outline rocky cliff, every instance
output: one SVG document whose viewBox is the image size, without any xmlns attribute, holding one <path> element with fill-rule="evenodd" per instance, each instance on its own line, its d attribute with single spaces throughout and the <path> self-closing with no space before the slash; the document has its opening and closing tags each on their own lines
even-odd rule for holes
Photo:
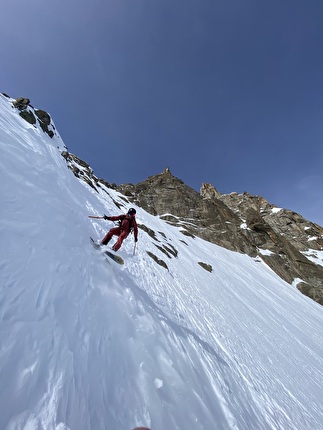
<svg viewBox="0 0 323 430">
<path fill-rule="evenodd" d="M 239 194 L 233 193 L 228 195 L 220 195 L 216 197 L 234 211 L 244 223 L 245 227 L 244 233 L 256 247 L 259 255 L 273 270 L 289 283 L 295 282 L 302 292 L 323 305 L 323 228 L 305 219 L 300 215 L 292 211 L 274 206 L 260 196 L 254 196 L 247 193 Z"/>
<path fill-rule="evenodd" d="M 150 177 L 137 185 L 129 184 L 120 185 L 117 189 L 126 196 L 132 202 L 143 208 L 150 213 L 158 215 L 169 223 L 180 228 L 184 235 L 196 236 L 232 250 L 245 253 L 255 258 L 264 260 L 279 276 L 289 283 L 294 284 L 302 292 L 323 305 L 323 228 L 305 219 L 297 213 L 271 205 L 264 198 L 246 193 L 242 194 L 233 193 L 228 195 L 221 194 L 210 184 L 203 184 L 199 193 L 186 185 L 179 179 L 172 175 L 168 168 L 163 173 Z"/>
</svg>

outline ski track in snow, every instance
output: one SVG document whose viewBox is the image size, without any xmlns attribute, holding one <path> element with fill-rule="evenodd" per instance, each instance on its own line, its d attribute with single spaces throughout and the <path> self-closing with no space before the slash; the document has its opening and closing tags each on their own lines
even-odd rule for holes
<svg viewBox="0 0 323 430">
<path fill-rule="evenodd" d="M 63 144 L 59 136 L 52 139 L 20 118 L 4 97 L 0 96 L 1 193 L 0 326 L 0 430 L 35 430 L 128 430 L 140 425 L 151 426 L 152 430 L 257 429 L 322 430 L 323 416 L 321 402 L 323 391 L 323 321 L 322 308 L 277 277 L 266 265 L 244 255 L 229 251 L 197 238 L 186 237 L 179 230 L 137 208 L 137 221 L 155 231 L 156 241 L 140 230 L 135 256 L 132 237 L 127 238 L 119 253 L 126 262 L 122 267 L 107 259 L 90 245 L 89 236 L 100 239 L 113 224 L 102 220 L 89 220 L 89 214 L 118 214 L 126 211 L 129 206 L 118 192 L 108 189 L 99 193 L 75 178 L 60 153 Z M 178 251 L 177 257 L 169 258 L 154 245 L 173 247 Z M 145 251 L 150 251 L 166 262 L 169 270 L 157 265 Z M 198 266 L 199 261 L 209 264 L 214 268 L 211 273 Z M 124 208 L 120 211 L 114 201 Z"/>
</svg>

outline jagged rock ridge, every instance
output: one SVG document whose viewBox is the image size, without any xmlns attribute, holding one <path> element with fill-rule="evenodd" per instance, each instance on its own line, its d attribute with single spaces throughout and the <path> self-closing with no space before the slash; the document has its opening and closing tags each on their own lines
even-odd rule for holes
<svg viewBox="0 0 323 430">
<path fill-rule="evenodd" d="M 268 203 L 264 198 L 246 193 L 242 194 L 233 193 L 229 195 L 222 195 L 210 184 L 203 184 L 200 193 L 184 184 L 181 180 L 172 175 L 168 168 L 162 174 L 152 176 L 137 185 L 127 184 L 119 186 L 118 190 L 128 197 L 130 201 L 135 203 L 150 213 L 158 215 L 168 222 L 181 228 L 183 233 L 199 237 L 229 249 L 245 253 L 253 257 L 261 258 L 282 278 L 289 283 L 295 283 L 298 289 L 321 304 L 323 304 L 323 266 L 316 253 L 323 251 L 323 229 L 316 224 L 306 220 L 300 215 L 294 212 L 276 207 Z"/>
</svg>

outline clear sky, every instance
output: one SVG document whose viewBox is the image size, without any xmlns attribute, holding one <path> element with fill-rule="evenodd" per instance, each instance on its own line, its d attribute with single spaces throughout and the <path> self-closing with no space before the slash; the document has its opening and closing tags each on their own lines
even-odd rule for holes
<svg viewBox="0 0 323 430">
<path fill-rule="evenodd" d="M 33 105 L 50 113 L 68 149 L 89 163 L 98 176 L 115 183 L 137 183 L 169 167 L 173 174 L 198 191 L 203 181 L 211 183 L 222 193 L 246 191 L 264 196 L 269 202 L 298 212 L 323 226 L 323 0 L 181 0 L 60 0 L 49 2 L 41 0 L 4 0 L 1 5 L 0 48 L 0 90 L 13 97 L 29 97 Z"/>
</svg>

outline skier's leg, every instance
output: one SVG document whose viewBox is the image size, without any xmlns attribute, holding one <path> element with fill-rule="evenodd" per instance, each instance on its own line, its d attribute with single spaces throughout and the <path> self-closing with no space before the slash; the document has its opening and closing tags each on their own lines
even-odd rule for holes
<svg viewBox="0 0 323 430">
<path fill-rule="evenodd" d="M 123 241 L 128 235 L 129 234 L 125 231 L 122 231 L 117 241 L 112 248 L 115 252 L 116 251 L 121 247 Z"/>
<path fill-rule="evenodd" d="M 113 235 L 119 235 L 120 233 L 120 228 L 118 227 L 116 227 L 109 230 L 109 231 L 102 240 L 101 243 L 103 245 L 107 245 L 108 243 L 111 239 Z"/>
</svg>

